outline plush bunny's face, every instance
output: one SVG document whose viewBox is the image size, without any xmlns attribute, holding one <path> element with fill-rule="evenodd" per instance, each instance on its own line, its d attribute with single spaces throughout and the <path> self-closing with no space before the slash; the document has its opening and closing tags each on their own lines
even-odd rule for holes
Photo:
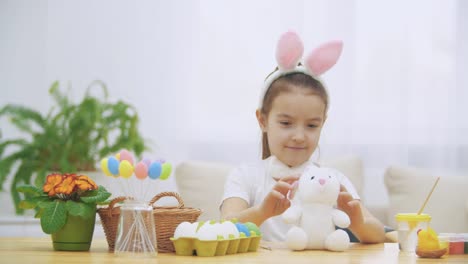
<svg viewBox="0 0 468 264">
<path fill-rule="evenodd" d="M 298 194 L 303 204 L 314 203 L 318 203 L 332 206 L 336 203 L 340 190 L 340 184 L 337 178 L 332 171 L 323 168 L 313 167 L 308 167 L 301 176 L 299 181 L 298 190 Z"/>
</svg>

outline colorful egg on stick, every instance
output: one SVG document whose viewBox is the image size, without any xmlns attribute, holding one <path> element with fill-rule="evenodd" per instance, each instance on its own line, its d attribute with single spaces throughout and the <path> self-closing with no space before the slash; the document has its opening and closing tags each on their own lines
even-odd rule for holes
<svg viewBox="0 0 468 264">
<path fill-rule="evenodd" d="M 111 156 L 110 158 L 109 156 L 107 163 L 109 172 L 113 175 L 115 176 L 119 175 L 119 162 L 116 158 Z"/>
<path fill-rule="evenodd" d="M 161 164 L 157 162 L 153 162 L 150 166 L 148 170 L 148 176 L 152 179 L 158 179 L 161 175 L 162 168 Z"/>
<path fill-rule="evenodd" d="M 108 166 L 108 158 L 103 158 L 100 163 L 101 169 L 106 176 L 112 176 L 112 173 L 109 171 Z"/>
<path fill-rule="evenodd" d="M 120 155 L 120 159 L 118 160 L 122 161 L 125 160 L 129 162 L 129 163 L 133 165 L 134 161 L 132 155 L 129 151 L 124 149 L 125 150 L 121 150 Z"/>
<path fill-rule="evenodd" d="M 141 179 L 139 180 L 144 180 L 148 175 L 148 168 L 146 164 L 142 161 L 141 161 L 135 166 L 135 170 L 134 170 L 136 178 Z"/>
<path fill-rule="evenodd" d="M 172 167 L 170 163 L 163 163 L 162 166 L 162 170 L 160 178 L 161 180 L 165 180 L 168 179 L 171 174 L 172 170 Z"/>
<path fill-rule="evenodd" d="M 149 168 L 151 164 L 151 160 L 149 158 L 145 158 L 141 161 L 146 164 L 147 168 Z"/>
<path fill-rule="evenodd" d="M 119 169 L 119 173 L 122 177 L 127 179 L 130 178 L 133 173 L 134 169 L 131 163 L 127 160 L 123 160 L 120 162 Z"/>
</svg>

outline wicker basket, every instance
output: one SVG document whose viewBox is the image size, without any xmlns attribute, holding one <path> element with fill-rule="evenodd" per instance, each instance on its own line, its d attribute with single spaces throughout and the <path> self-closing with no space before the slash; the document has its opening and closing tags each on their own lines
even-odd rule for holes
<svg viewBox="0 0 468 264">
<path fill-rule="evenodd" d="M 178 193 L 170 192 L 162 192 L 151 199 L 149 203 L 153 208 L 153 213 L 155 224 L 157 239 L 158 252 L 175 252 L 173 244 L 170 239 L 173 235 L 176 227 L 182 222 L 186 221 L 192 223 L 196 221 L 201 213 L 200 209 L 185 207 L 182 199 Z M 114 207 L 117 203 L 122 202 L 127 199 L 134 199 L 130 197 L 125 197 L 121 196 L 113 199 L 107 208 L 101 208 L 97 210 L 101 220 L 108 245 L 109 251 L 114 251 L 120 214 L 120 207 Z M 178 202 L 178 206 L 154 206 L 154 204 L 163 197 L 172 197 L 176 198 Z"/>
<path fill-rule="evenodd" d="M 101 220 L 104 231 L 108 245 L 109 251 L 113 252 L 114 250 L 116 237 L 120 214 L 120 207 L 115 207 L 116 204 L 122 202 L 127 199 L 132 199 L 134 198 L 121 196 L 112 200 L 107 208 L 99 208 L 97 211 Z"/>
<path fill-rule="evenodd" d="M 173 235 L 176 228 L 179 224 L 185 221 L 192 223 L 196 221 L 201 213 L 200 209 L 185 207 L 182 199 L 178 193 L 172 192 L 163 192 L 152 198 L 149 204 L 153 206 L 153 211 L 156 229 L 158 252 L 175 252 L 174 245 L 170 239 Z M 163 197 L 175 197 L 179 203 L 178 206 L 164 206 L 162 207 L 154 206 L 154 203 Z"/>
</svg>

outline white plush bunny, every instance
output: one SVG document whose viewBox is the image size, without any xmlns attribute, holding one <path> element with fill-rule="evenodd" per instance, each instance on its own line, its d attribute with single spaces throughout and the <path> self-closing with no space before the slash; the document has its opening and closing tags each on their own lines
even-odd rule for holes
<svg viewBox="0 0 468 264">
<path fill-rule="evenodd" d="M 288 247 L 293 250 L 316 249 L 325 249 L 333 251 L 343 251 L 349 248 L 350 242 L 348 234 L 344 231 L 340 229 L 336 230 L 335 226 L 345 228 L 349 226 L 350 220 L 347 214 L 340 210 L 334 208 L 340 191 L 340 184 L 335 174 L 331 169 L 321 168 L 312 165 L 307 167 L 300 177 L 297 191 L 292 202 L 292 206 L 282 214 L 284 222 L 295 225 L 287 232 L 286 242 Z"/>
</svg>

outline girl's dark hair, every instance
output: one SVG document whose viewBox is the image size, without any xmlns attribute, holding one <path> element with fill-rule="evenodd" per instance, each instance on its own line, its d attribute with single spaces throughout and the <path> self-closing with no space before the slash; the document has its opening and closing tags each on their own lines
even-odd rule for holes
<svg viewBox="0 0 468 264">
<path fill-rule="evenodd" d="M 263 99 L 261 109 L 260 107 L 260 112 L 266 120 L 271 110 L 274 99 L 280 94 L 284 92 L 291 92 L 295 89 L 299 88 L 303 89 L 307 89 L 311 93 L 317 95 L 324 100 L 325 108 L 325 113 L 327 113 L 329 103 L 329 99 L 328 94 L 323 84 L 318 80 L 304 73 L 297 72 L 284 75 L 275 80 L 270 86 L 266 92 Z M 271 156 L 270 147 L 269 149 L 267 133 L 263 131 L 262 136 L 262 159 L 265 159 Z"/>
</svg>

